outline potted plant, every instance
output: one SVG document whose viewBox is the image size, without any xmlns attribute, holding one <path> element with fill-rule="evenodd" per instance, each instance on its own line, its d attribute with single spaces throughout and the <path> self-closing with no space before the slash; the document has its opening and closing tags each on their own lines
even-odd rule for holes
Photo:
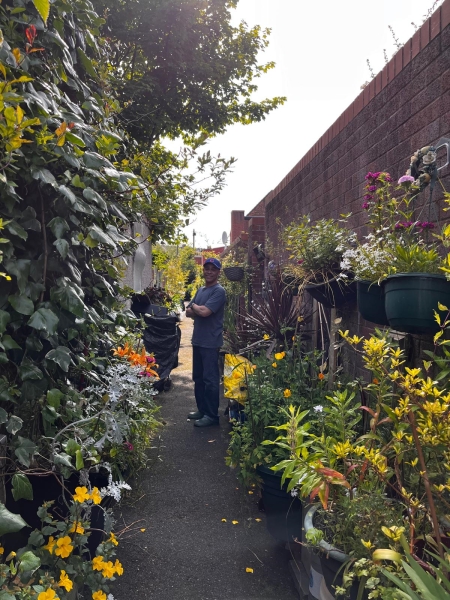
<svg viewBox="0 0 450 600">
<path fill-rule="evenodd" d="M 344 252 L 354 244 L 356 239 L 355 234 L 349 233 L 348 229 L 339 222 L 332 219 L 323 219 L 311 224 L 309 217 L 305 216 L 298 221 L 292 223 L 283 231 L 282 238 L 291 257 L 295 262 L 287 268 L 287 275 L 296 275 L 304 288 L 318 301 L 328 307 L 337 307 L 354 297 L 356 292 L 352 274 L 342 270 L 340 266 Z"/>
</svg>

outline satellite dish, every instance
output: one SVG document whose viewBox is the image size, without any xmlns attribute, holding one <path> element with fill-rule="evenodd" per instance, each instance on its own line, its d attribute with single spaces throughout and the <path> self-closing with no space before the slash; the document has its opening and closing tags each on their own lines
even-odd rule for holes
<svg viewBox="0 0 450 600">
<path fill-rule="evenodd" d="M 222 234 L 222 241 L 225 246 L 227 245 L 228 241 L 228 236 L 226 231 L 225 230 Z"/>
</svg>

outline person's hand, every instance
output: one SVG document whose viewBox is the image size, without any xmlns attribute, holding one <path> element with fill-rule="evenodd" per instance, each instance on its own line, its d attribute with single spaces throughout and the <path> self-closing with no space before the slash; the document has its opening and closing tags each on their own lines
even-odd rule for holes
<svg viewBox="0 0 450 600">
<path fill-rule="evenodd" d="M 186 317 L 190 318 L 194 318 L 195 314 L 192 308 L 187 308 L 186 311 Z"/>
</svg>

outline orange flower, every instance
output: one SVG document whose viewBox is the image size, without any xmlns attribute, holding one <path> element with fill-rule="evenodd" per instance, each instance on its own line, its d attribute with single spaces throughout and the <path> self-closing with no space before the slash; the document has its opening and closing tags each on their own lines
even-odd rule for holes
<svg viewBox="0 0 450 600">
<path fill-rule="evenodd" d="M 123 348 L 119 346 L 118 348 L 113 351 L 114 356 L 118 356 L 122 358 L 127 356 L 132 352 L 132 348 L 130 347 L 128 343 L 127 342 Z"/>
<path fill-rule="evenodd" d="M 325 376 L 323 373 L 319 373 L 318 375 L 318 379 L 321 380 L 322 380 L 326 377 Z"/>
<path fill-rule="evenodd" d="M 379 383 L 379 380 L 377 378 L 373 378 L 372 383 L 376 385 L 380 384 Z"/>
<path fill-rule="evenodd" d="M 133 352 L 128 356 L 128 360 L 130 361 L 133 366 L 146 366 L 147 364 L 147 357 L 145 349 L 145 347 L 140 354 L 135 352 Z"/>
</svg>

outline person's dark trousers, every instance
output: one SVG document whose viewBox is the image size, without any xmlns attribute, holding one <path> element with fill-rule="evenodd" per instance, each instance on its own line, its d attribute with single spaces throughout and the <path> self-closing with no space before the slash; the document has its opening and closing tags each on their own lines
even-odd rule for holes
<svg viewBox="0 0 450 600">
<path fill-rule="evenodd" d="M 193 376 L 195 396 L 198 411 L 214 420 L 218 420 L 220 379 L 219 370 L 219 348 L 207 348 L 193 345 Z"/>
</svg>

